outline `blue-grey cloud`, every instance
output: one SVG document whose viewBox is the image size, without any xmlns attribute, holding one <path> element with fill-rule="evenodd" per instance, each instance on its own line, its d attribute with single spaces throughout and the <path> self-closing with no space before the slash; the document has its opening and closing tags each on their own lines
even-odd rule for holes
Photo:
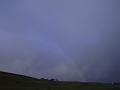
<svg viewBox="0 0 120 90">
<path fill-rule="evenodd" d="M 40 78 L 42 77 L 51 78 L 57 78 L 61 80 L 67 80 L 90 81 L 104 81 L 106 82 L 117 81 L 120 79 L 119 75 L 120 75 L 119 63 L 120 55 L 119 57 L 120 51 L 120 43 L 119 39 L 120 29 L 120 5 L 119 7 L 120 1 L 118 0 L 59 0 L 16 0 L 1 0 L 0 3 L 0 58 L 0 70 L 18 73 L 32 76 Z"/>
</svg>

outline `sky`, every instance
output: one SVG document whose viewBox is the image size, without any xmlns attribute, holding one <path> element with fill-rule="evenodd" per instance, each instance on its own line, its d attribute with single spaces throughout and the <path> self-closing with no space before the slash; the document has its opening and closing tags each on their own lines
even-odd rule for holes
<svg viewBox="0 0 120 90">
<path fill-rule="evenodd" d="M 120 0 L 0 0 L 0 71 L 4 71 L 16 73 L 30 76 L 38 78 L 55 78 L 59 80 L 72 81 L 95 82 L 109 82 L 120 81 L 120 39 L 119 41 L 120 35 Z"/>
</svg>

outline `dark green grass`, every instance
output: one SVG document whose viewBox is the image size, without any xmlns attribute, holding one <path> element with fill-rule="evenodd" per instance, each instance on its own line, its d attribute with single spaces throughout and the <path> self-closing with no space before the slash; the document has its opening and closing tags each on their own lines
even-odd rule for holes
<svg viewBox="0 0 120 90">
<path fill-rule="evenodd" d="M 70 82 L 56 81 L 42 80 L 30 77 L 28 77 L 23 75 L 11 74 L 13 73 L 0 72 L 0 90 L 120 90 L 120 86 L 118 85 L 114 86 L 116 85 L 109 84 L 95 83 L 86 83 L 74 82 Z"/>
</svg>

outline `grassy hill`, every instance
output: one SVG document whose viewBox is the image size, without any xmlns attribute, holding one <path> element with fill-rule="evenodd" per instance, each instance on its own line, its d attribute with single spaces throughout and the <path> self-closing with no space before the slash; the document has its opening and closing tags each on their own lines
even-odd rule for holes
<svg viewBox="0 0 120 90">
<path fill-rule="evenodd" d="M 22 75 L 19 75 L 11 73 L 4 72 L 0 72 L 0 90 L 120 90 L 120 86 L 118 85 L 107 84 L 97 83 L 89 83 L 73 82 L 68 82 L 58 81 L 54 81 L 39 79 L 34 78 Z"/>
</svg>

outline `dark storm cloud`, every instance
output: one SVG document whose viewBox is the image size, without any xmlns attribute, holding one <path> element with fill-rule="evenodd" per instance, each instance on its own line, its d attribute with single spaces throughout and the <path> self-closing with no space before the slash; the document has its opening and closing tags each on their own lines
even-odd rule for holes
<svg viewBox="0 0 120 90">
<path fill-rule="evenodd" d="M 118 0 L 59 0 L 16 0 L 1 0 L 0 3 L 0 58 L 0 70 L 3 70 L 18 73 L 29 75 L 40 78 L 41 77 L 53 78 L 57 78 L 61 80 L 67 80 L 90 81 L 116 81 L 120 79 L 120 71 L 119 67 L 120 59 L 120 39 L 119 41 L 120 35 L 120 14 L 119 7 L 120 1 Z"/>
</svg>

